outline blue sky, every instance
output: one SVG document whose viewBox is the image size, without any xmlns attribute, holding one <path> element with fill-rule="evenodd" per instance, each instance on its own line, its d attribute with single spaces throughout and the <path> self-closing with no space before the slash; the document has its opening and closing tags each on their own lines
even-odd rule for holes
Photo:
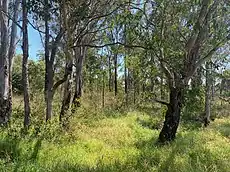
<svg viewBox="0 0 230 172">
<path fill-rule="evenodd" d="M 38 59 L 37 54 L 39 50 L 43 50 L 44 49 L 42 45 L 40 36 L 38 32 L 39 31 L 34 30 L 29 24 L 28 29 L 29 45 L 29 58 L 32 59 Z M 16 54 L 22 54 L 22 50 L 21 45 L 22 47 L 22 42 L 20 42 L 17 47 Z"/>
</svg>

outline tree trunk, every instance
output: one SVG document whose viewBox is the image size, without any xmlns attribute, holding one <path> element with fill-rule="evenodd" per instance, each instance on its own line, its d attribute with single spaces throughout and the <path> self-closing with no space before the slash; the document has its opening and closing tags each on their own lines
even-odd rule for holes
<svg viewBox="0 0 230 172">
<path fill-rule="evenodd" d="M 13 64 L 15 53 L 16 45 L 17 29 L 17 24 L 13 22 L 12 23 L 11 29 L 10 42 L 8 55 L 9 61 L 9 70 L 10 68 L 9 75 L 9 101 L 12 102 L 12 98 L 13 94 L 12 89 L 12 76 Z M 14 6 L 14 8 L 13 21 L 17 21 L 18 20 L 19 10 L 20 0 L 16 0 Z"/>
<path fill-rule="evenodd" d="M 4 15 L 4 13 L 0 13 L 1 29 L 1 40 L 0 59 L 0 124 L 5 124 L 9 121 L 11 113 L 12 107 L 12 101 L 10 98 L 10 94 L 9 75 L 10 70 L 9 67 L 9 58 L 7 57 L 8 39 L 8 23 L 7 16 Z M 1 6 L 2 10 L 4 10 L 7 14 L 8 12 L 8 0 L 3 0 Z"/>
<path fill-rule="evenodd" d="M 200 66 L 196 71 L 191 81 L 192 88 L 195 89 L 198 87 L 202 85 L 202 69 Z"/>
<path fill-rule="evenodd" d="M 50 36 L 49 19 L 50 21 L 49 8 L 49 2 L 48 0 L 44 0 L 45 11 L 44 11 L 45 31 L 45 72 L 46 70 L 45 77 L 45 85 L 44 94 L 46 105 L 46 121 L 50 120 L 52 115 L 52 107 L 53 97 L 58 86 L 59 86 L 64 82 L 65 82 L 67 78 L 66 74 L 64 78 L 65 79 L 63 79 L 59 81 L 54 85 L 54 63 L 56 55 L 58 48 L 58 44 L 60 41 L 64 33 L 64 31 L 62 27 L 60 28 L 59 32 L 56 36 L 51 46 L 49 40 Z"/>
<path fill-rule="evenodd" d="M 137 80 L 135 71 L 133 69 L 132 73 L 133 71 L 133 102 L 135 106 L 136 103 L 136 80 Z"/>
<path fill-rule="evenodd" d="M 128 84 L 127 69 L 127 60 L 125 55 L 124 60 L 124 72 L 125 86 L 125 101 L 127 107 L 128 104 Z"/>
<path fill-rule="evenodd" d="M 71 101 L 71 97 L 72 89 L 71 90 L 72 84 L 72 78 L 73 76 L 71 71 L 71 74 L 68 75 L 68 78 L 66 82 L 65 81 L 64 95 L 63 97 L 61 110 L 60 115 L 60 120 L 61 122 L 64 116 L 68 110 L 70 106 Z M 66 69 L 69 70 L 72 68 L 72 61 L 70 61 L 67 65 Z"/>
<path fill-rule="evenodd" d="M 206 62 L 206 85 L 205 100 L 205 111 L 204 126 L 206 127 L 208 126 L 210 122 L 211 108 L 210 109 L 211 103 L 211 85 L 212 85 L 211 81 L 210 70 L 210 66 L 209 62 Z"/>
<path fill-rule="evenodd" d="M 80 99 L 82 95 L 82 71 L 85 57 L 87 49 L 86 47 L 80 47 L 82 48 L 77 48 L 75 51 L 75 62 L 76 66 L 75 83 L 75 91 L 72 103 L 73 107 L 73 111 L 76 107 L 80 107 L 81 106 L 80 101 Z"/>
<path fill-rule="evenodd" d="M 170 103 L 169 101 L 167 112 L 166 112 L 164 124 L 159 136 L 159 141 L 163 143 L 165 142 L 174 140 L 176 135 L 177 129 L 179 125 L 181 111 L 182 105 L 182 89 L 180 88 L 172 88 L 174 87 L 170 88 Z"/>
<path fill-rule="evenodd" d="M 103 74 L 102 78 L 103 76 L 102 81 L 103 79 L 102 83 L 103 81 L 102 90 L 102 106 L 104 109 L 105 103 L 105 72 L 103 69 Z"/>
<path fill-rule="evenodd" d="M 27 5 L 26 0 L 24 0 L 22 1 L 23 15 L 23 47 L 22 45 L 23 53 L 22 71 L 22 83 L 23 87 L 24 101 L 24 125 L 25 127 L 29 126 L 30 122 L 30 108 L 29 93 L 29 89 L 28 72 L 28 58 L 29 54 L 28 47 L 28 29 L 27 24 L 28 26 L 27 11 Z"/>
<path fill-rule="evenodd" d="M 53 77 L 52 72 L 53 74 L 52 64 L 50 63 L 50 59 L 49 42 L 49 23 L 48 25 L 49 17 L 49 4 L 48 0 L 46 0 L 44 1 L 45 5 L 45 13 L 44 17 L 45 25 L 45 72 L 46 70 L 45 77 L 45 88 L 44 93 L 45 91 L 46 110 L 46 121 L 50 120 L 51 119 L 52 111 L 52 98 L 53 96 L 52 91 L 53 81 Z"/>
<path fill-rule="evenodd" d="M 212 64 L 210 64 L 211 69 L 210 73 L 211 77 L 210 76 L 211 82 L 210 80 L 211 84 L 211 101 L 214 101 L 215 95 L 215 75 L 214 77 L 213 73 L 215 69 L 214 69 Z"/>
<path fill-rule="evenodd" d="M 115 96 L 117 96 L 118 90 L 117 76 L 118 75 L 117 70 L 117 66 L 118 68 L 117 63 L 117 54 L 115 54 L 114 57 L 114 65 L 115 71 L 114 76 L 115 74 L 114 79 L 114 90 Z"/>
<path fill-rule="evenodd" d="M 108 82 L 109 86 L 109 92 L 112 92 L 112 77 L 111 64 L 111 56 L 109 55 L 108 65 L 109 69 L 109 84 Z"/>
<path fill-rule="evenodd" d="M 53 97 L 54 95 L 52 90 L 53 84 L 53 76 L 52 71 L 48 70 L 47 70 L 45 82 L 46 82 L 47 89 L 46 87 L 45 93 L 46 109 L 46 121 L 50 120 L 52 116 L 52 107 Z"/>
<path fill-rule="evenodd" d="M 160 88 L 161 100 L 164 100 L 165 99 L 164 86 L 164 82 L 163 73 L 161 73 L 160 84 Z"/>
</svg>

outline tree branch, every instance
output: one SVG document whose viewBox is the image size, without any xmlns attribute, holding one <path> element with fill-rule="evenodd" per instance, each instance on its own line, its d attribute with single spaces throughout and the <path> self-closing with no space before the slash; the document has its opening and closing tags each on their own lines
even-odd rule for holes
<svg viewBox="0 0 230 172">
<path fill-rule="evenodd" d="M 62 79 L 61 79 L 55 83 L 52 89 L 53 90 L 53 94 L 54 94 L 58 87 L 63 84 L 63 83 L 67 81 L 68 77 L 72 72 L 72 68 L 73 64 L 71 60 L 66 66 L 65 71 L 65 73 Z"/>
<path fill-rule="evenodd" d="M 10 16 L 7 12 L 5 12 L 0 6 L 0 11 L 5 14 L 8 19 L 9 19 L 14 23 L 22 30 L 23 29 L 21 25 L 15 20 L 11 17 Z"/>
<path fill-rule="evenodd" d="M 202 28 L 203 23 L 207 15 L 208 11 L 208 5 L 210 2 L 210 0 L 203 0 L 202 2 L 202 6 L 197 20 L 194 26 L 193 25 L 193 30 L 191 36 L 188 41 L 186 45 L 186 48 L 189 53 L 190 51 L 194 45 L 199 33 L 201 28 Z"/>
<path fill-rule="evenodd" d="M 151 99 L 151 100 L 156 102 L 167 106 L 167 107 L 171 107 L 172 106 L 168 103 L 162 100 L 155 99 Z"/>
<path fill-rule="evenodd" d="M 51 55 L 50 59 L 51 63 L 53 63 L 56 55 L 57 49 L 59 47 L 57 47 L 62 37 L 65 32 L 63 28 L 61 28 L 54 41 L 52 44 Z"/>
<path fill-rule="evenodd" d="M 83 46 L 93 48 L 101 48 L 114 45 L 121 45 L 127 48 L 141 48 L 147 50 L 153 50 L 152 48 L 146 47 L 139 45 L 134 45 L 126 44 L 119 42 L 113 42 L 115 43 L 110 43 L 102 45 L 97 45 L 85 44 L 81 44 L 73 46 L 72 47 L 72 48 L 79 47 Z"/>
<path fill-rule="evenodd" d="M 221 45 L 225 43 L 225 41 L 221 41 L 217 43 L 204 57 L 199 59 L 195 65 L 195 70 L 204 63 L 207 59 L 211 58 L 211 57 L 221 46 Z M 228 35 L 226 42 L 229 40 Z"/>
</svg>

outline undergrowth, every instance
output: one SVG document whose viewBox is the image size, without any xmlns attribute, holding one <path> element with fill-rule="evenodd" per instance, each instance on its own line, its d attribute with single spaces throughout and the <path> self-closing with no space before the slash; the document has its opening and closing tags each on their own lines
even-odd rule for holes
<svg viewBox="0 0 230 172">
<path fill-rule="evenodd" d="M 230 118 L 216 119 L 207 129 L 192 123 L 187 123 L 183 122 L 180 126 L 176 140 L 170 144 L 160 145 L 156 143 L 163 120 L 162 115 L 150 116 L 146 113 L 137 111 L 127 112 L 123 111 L 121 112 L 108 109 L 103 111 L 82 106 L 69 120 L 68 127 L 64 128 L 59 125 L 58 116 L 55 114 L 53 120 L 46 123 L 41 120 L 37 110 L 32 115 L 34 119 L 28 131 L 23 130 L 20 119 L 24 114 L 18 109 L 13 114 L 11 124 L 0 131 L 0 171 L 5 172 L 15 171 L 22 172 L 64 172 L 68 171 L 73 172 L 86 171 L 111 172 L 115 171 L 120 172 L 126 171 L 131 172 L 151 171 L 174 172 L 228 172 L 230 168 Z"/>
</svg>

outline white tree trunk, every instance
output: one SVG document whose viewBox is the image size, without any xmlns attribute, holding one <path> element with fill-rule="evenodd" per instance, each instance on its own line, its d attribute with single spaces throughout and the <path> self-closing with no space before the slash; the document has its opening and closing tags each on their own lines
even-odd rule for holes
<svg viewBox="0 0 230 172">
<path fill-rule="evenodd" d="M 8 20 L 6 15 L 5 16 L 3 12 L 0 13 L 1 33 L 1 38 L 0 57 L 0 124 L 4 124 L 8 122 L 10 118 L 12 102 L 11 101 L 9 98 L 9 90 L 10 92 L 9 85 L 9 71 L 10 73 L 9 64 L 9 59 L 7 55 L 8 43 L 8 36 L 9 38 L 8 29 Z M 6 13 L 8 12 L 8 0 L 2 0 L 1 3 L 1 9 Z"/>
</svg>

